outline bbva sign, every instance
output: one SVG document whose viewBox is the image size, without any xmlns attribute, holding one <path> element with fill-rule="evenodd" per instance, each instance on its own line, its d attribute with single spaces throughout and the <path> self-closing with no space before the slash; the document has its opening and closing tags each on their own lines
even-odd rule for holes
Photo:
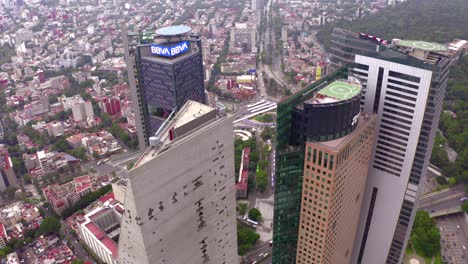
<svg viewBox="0 0 468 264">
<path fill-rule="evenodd" d="M 188 41 L 184 41 L 171 46 L 161 45 L 151 44 L 151 53 L 154 55 L 164 56 L 167 57 L 171 57 L 184 53 L 189 50 L 189 45 Z"/>
</svg>

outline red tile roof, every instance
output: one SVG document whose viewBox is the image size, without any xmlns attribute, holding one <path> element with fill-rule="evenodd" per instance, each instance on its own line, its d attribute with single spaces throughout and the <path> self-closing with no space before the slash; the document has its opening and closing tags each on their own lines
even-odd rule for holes
<svg viewBox="0 0 468 264">
<path fill-rule="evenodd" d="M 86 224 L 86 228 L 92 232 L 95 237 L 103 243 L 105 247 L 111 251 L 113 257 L 116 258 L 118 253 L 118 251 L 117 244 L 104 233 L 97 225 L 92 222 Z"/>
<path fill-rule="evenodd" d="M 115 199 L 113 192 L 111 192 L 99 198 L 99 200 L 103 203 L 109 200 L 114 199 Z"/>
</svg>

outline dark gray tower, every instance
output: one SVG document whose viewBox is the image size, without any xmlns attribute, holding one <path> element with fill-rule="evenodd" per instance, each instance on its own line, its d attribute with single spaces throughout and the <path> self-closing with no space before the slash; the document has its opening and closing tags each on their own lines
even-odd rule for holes
<svg viewBox="0 0 468 264">
<path fill-rule="evenodd" d="M 134 104 L 136 122 L 140 147 L 144 148 L 148 146 L 148 138 L 155 134 L 168 117 L 179 109 L 189 100 L 206 104 L 203 69 L 202 48 L 201 40 L 198 36 L 190 34 L 191 28 L 184 26 L 172 26 L 157 30 L 156 33 L 146 34 L 135 34 L 124 31 L 124 45 L 126 49 L 126 59 L 130 85 Z"/>
</svg>

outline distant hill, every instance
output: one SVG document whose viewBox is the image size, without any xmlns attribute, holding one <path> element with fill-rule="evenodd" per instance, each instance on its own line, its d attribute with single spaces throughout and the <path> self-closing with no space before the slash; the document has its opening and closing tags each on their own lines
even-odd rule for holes
<svg viewBox="0 0 468 264">
<path fill-rule="evenodd" d="M 330 37 L 333 27 L 339 27 L 358 32 L 362 32 L 384 38 L 389 39 L 397 38 L 402 39 L 424 40 L 443 43 L 449 42 L 454 38 L 468 39 L 468 0 L 410 0 L 407 2 L 399 4 L 395 7 L 388 7 L 378 13 L 350 22 L 339 22 L 330 24 L 326 26 L 318 32 L 318 39 L 328 50 L 330 46 Z"/>
</svg>

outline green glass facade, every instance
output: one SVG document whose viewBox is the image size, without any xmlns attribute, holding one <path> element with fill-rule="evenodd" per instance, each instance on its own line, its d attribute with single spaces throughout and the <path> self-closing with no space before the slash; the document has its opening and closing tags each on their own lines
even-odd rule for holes
<svg viewBox="0 0 468 264">
<path fill-rule="evenodd" d="M 337 79 L 346 79 L 348 75 L 348 70 L 346 66 L 321 79 L 310 86 L 290 96 L 279 103 L 277 109 L 277 130 L 276 163 L 275 188 L 274 227 L 273 228 L 273 254 L 272 259 L 274 264 L 292 264 L 296 262 L 296 252 L 298 233 L 299 219 L 301 207 L 302 181 L 304 162 L 304 151 L 305 141 L 297 145 L 291 145 L 290 142 L 292 118 L 292 113 L 295 107 L 303 103 L 314 95 L 315 92 Z"/>
</svg>

